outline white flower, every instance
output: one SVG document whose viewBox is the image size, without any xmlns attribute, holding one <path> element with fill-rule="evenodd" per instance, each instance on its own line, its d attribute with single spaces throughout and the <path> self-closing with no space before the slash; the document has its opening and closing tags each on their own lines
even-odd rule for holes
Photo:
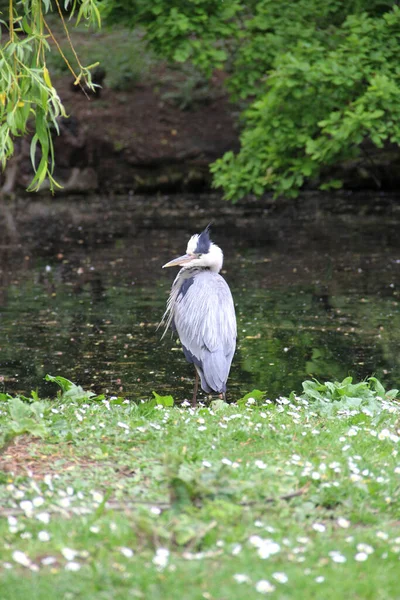
<svg viewBox="0 0 400 600">
<path fill-rule="evenodd" d="M 35 497 L 32 501 L 34 507 L 39 507 L 44 504 L 44 499 L 41 497 Z"/>
<path fill-rule="evenodd" d="M 103 502 L 104 497 L 102 493 L 95 491 L 91 491 L 92 495 L 93 501 L 100 504 L 102 502 Z"/>
<path fill-rule="evenodd" d="M 117 426 L 126 430 L 126 431 L 130 431 L 128 430 L 130 429 L 128 425 L 122 422 L 118 422 L 117 425 Z"/>
<path fill-rule="evenodd" d="M 78 555 L 78 551 L 66 547 L 61 549 L 61 552 L 64 557 L 67 561 L 71 561 Z"/>
<path fill-rule="evenodd" d="M 226 465 L 230 466 L 232 465 L 232 461 L 227 458 L 223 458 L 222 460 L 221 458 L 221 462 Z"/>
<path fill-rule="evenodd" d="M 267 467 L 267 465 L 261 460 L 256 460 L 254 464 L 256 464 L 254 465 L 260 469 L 266 469 Z"/>
<path fill-rule="evenodd" d="M 20 507 L 24 512 L 27 515 L 25 516 L 29 516 L 32 515 L 33 509 L 33 504 L 31 501 L 27 500 L 20 502 Z"/>
<path fill-rule="evenodd" d="M 275 531 L 275 529 L 271 526 L 267 525 L 266 527 L 265 525 L 265 530 L 269 532 L 270 533 L 274 533 Z"/>
<path fill-rule="evenodd" d="M 389 537 L 389 535 L 387 533 L 380 531 L 379 530 L 376 534 L 377 537 L 383 540 L 387 540 Z"/>
<path fill-rule="evenodd" d="M 12 557 L 14 561 L 23 566 L 28 567 L 31 565 L 31 561 L 27 555 L 23 552 L 17 550 L 13 552 Z"/>
<path fill-rule="evenodd" d="M 89 528 L 89 529 L 92 533 L 96 534 L 100 532 L 100 527 L 95 525 L 94 525 Z"/>
<path fill-rule="evenodd" d="M 238 583 L 245 583 L 250 582 L 250 578 L 245 574 L 234 574 L 233 576 L 234 580 Z"/>
<path fill-rule="evenodd" d="M 120 551 L 126 558 L 131 558 L 134 554 L 133 550 L 130 548 L 126 547 L 122 547 L 121 546 Z"/>
<path fill-rule="evenodd" d="M 150 509 L 150 512 L 155 515 L 160 515 L 162 511 L 161 510 L 160 508 L 156 506 L 152 506 Z"/>
<path fill-rule="evenodd" d="M 360 552 L 364 552 L 368 554 L 368 555 L 373 553 L 374 551 L 374 549 L 368 544 L 363 543 L 359 543 L 357 546 L 357 550 Z"/>
<path fill-rule="evenodd" d="M 295 539 L 301 544 L 308 544 L 310 540 L 308 537 L 303 536 L 299 536 Z"/>
<path fill-rule="evenodd" d="M 349 528 L 350 524 L 350 521 L 342 517 L 340 517 L 337 519 L 337 523 L 339 527 L 344 528 Z"/>
<path fill-rule="evenodd" d="M 285 573 L 281 572 L 274 572 L 272 576 L 274 579 L 280 583 L 287 583 L 288 579 L 288 577 Z"/>
<path fill-rule="evenodd" d="M 81 564 L 77 562 L 73 561 L 69 561 L 71 562 L 67 562 L 65 566 L 65 570 L 75 572 L 80 570 L 81 566 Z"/>
<path fill-rule="evenodd" d="M 383 430 L 379 432 L 378 437 L 379 440 L 383 440 L 391 437 L 391 432 L 387 429 L 383 429 Z"/>
<path fill-rule="evenodd" d="M 49 489 L 53 490 L 52 480 L 52 476 L 50 474 L 46 474 L 44 477 L 44 481 L 45 483 L 49 488 Z"/>
<path fill-rule="evenodd" d="M 242 545 L 238 543 L 234 545 L 231 551 L 232 555 L 237 555 L 241 552 L 242 548 Z"/>
<path fill-rule="evenodd" d="M 205 460 L 203 460 L 202 463 L 203 466 L 207 468 L 210 468 L 212 465 L 209 461 Z"/>
<path fill-rule="evenodd" d="M 324 524 L 318 523 L 314 523 L 312 526 L 312 527 L 315 531 L 320 532 L 320 533 L 325 532 L 326 528 Z"/>
<path fill-rule="evenodd" d="M 355 555 L 355 560 L 359 562 L 362 562 L 367 560 L 368 558 L 368 554 L 364 552 L 360 552 Z"/>
<path fill-rule="evenodd" d="M 277 543 L 270 540 L 263 540 L 263 542 L 259 548 L 258 549 L 258 553 L 260 557 L 260 558 L 265 559 L 269 558 L 270 556 L 279 552 L 280 551 L 280 547 Z"/>
<path fill-rule="evenodd" d="M 323 583 L 325 580 L 324 576 L 319 576 L 315 578 L 315 581 L 318 583 Z"/>
<path fill-rule="evenodd" d="M 39 541 L 45 542 L 49 541 L 51 536 L 50 535 L 47 531 L 46 531 L 43 530 L 38 533 L 38 537 Z"/>
<path fill-rule="evenodd" d="M 270 583 L 269 581 L 265 580 L 261 580 L 256 583 L 255 588 L 257 592 L 262 593 L 264 594 L 273 592 L 275 590 L 275 586 Z"/>
<path fill-rule="evenodd" d="M 251 535 L 249 539 L 250 544 L 255 545 L 253 546 L 259 547 L 262 545 L 264 540 L 259 536 L 257 535 Z"/>
<path fill-rule="evenodd" d="M 41 559 L 41 563 L 46 566 L 48 566 L 57 562 L 57 560 L 56 558 L 51 556 L 48 556 Z"/>
<path fill-rule="evenodd" d="M 349 436 L 356 436 L 358 432 L 358 429 L 356 428 L 350 428 L 347 434 Z"/>
<path fill-rule="evenodd" d="M 71 503 L 70 498 L 66 497 L 65 498 L 61 498 L 58 502 L 59 505 L 63 508 L 69 508 L 69 507 Z"/>
<path fill-rule="evenodd" d="M 342 563 L 346 562 L 346 558 L 338 551 L 333 551 L 329 552 L 329 556 L 330 555 L 333 562 L 338 563 Z"/>
<path fill-rule="evenodd" d="M 169 556 L 170 553 L 168 549 L 164 548 L 158 548 L 154 557 L 152 562 L 160 569 L 165 568 L 168 562 Z"/>
<path fill-rule="evenodd" d="M 50 514 L 46 512 L 44 512 L 36 514 L 36 519 L 44 523 L 44 524 L 48 524 L 50 521 Z"/>
</svg>

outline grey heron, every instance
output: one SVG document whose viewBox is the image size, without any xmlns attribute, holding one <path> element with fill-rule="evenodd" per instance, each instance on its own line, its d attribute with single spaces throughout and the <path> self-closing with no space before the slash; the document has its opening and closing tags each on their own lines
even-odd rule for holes
<svg viewBox="0 0 400 600">
<path fill-rule="evenodd" d="M 195 365 L 195 383 L 192 404 L 196 405 L 198 385 L 200 376 L 201 387 L 205 392 L 221 394 L 225 397 L 227 381 L 236 344 L 237 331 L 234 304 L 229 287 L 225 280 L 219 273 L 223 264 L 223 251 L 211 241 L 208 226 L 202 233 L 193 235 L 189 240 L 185 254 L 166 263 L 163 267 L 182 266 L 173 283 L 162 322 L 166 325 L 163 337 L 170 326 L 178 334 L 187 361 Z"/>
</svg>

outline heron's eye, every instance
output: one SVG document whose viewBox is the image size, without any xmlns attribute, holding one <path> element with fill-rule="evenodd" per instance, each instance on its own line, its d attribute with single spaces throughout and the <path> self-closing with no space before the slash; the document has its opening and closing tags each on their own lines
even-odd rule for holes
<svg viewBox="0 0 400 600">
<path fill-rule="evenodd" d="M 197 257 L 198 259 L 202 257 L 202 254 L 200 253 L 201 254 L 197 254 Z"/>
</svg>

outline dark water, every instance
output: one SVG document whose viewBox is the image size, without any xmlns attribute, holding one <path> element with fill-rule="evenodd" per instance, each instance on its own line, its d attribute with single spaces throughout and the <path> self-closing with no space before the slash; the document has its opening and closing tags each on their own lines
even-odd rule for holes
<svg viewBox="0 0 400 600">
<path fill-rule="evenodd" d="M 231 287 L 237 309 L 239 340 L 229 383 L 229 396 L 234 399 L 255 388 L 266 390 L 271 397 L 301 390 L 301 381 L 311 376 L 324 380 L 340 379 L 349 374 L 358 379 L 374 374 L 388 386 L 400 385 L 400 327 L 399 294 L 400 276 L 399 213 L 393 199 L 360 199 L 346 212 L 349 199 L 332 200 L 324 207 L 319 199 L 307 199 L 307 206 L 288 204 L 279 208 L 254 203 L 233 207 L 209 197 L 159 199 L 75 200 L 20 206 L 12 215 L 14 229 L 0 246 L 0 373 L 5 391 L 29 393 L 32 388 L 53 395 L 55 387 L 42 381 L 46 373 L 62 375 L 94 391 L 125 395 L 131 398 L 148 398 L 154 389 L 161 394 L 171 393 L 178 401 L 190 396 L 193 382 L 192 366 L 187 364 L 175 339 L 168 336 L 161 342 L 156 326 L 162 315 L 174 272 L 160 269 L 165 262 L 185 251 L 188 238 L 213 220 L 213 239 L 225 252 L 224 274 Z"/>
</svg>

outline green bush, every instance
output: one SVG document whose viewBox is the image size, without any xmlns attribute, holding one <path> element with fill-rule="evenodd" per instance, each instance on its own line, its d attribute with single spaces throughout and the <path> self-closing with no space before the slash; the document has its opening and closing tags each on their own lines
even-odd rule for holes
<svg viewBox="0 0 400 600">
<path fill-rule="evenodd" d="M 83 25 L 71 32 L 80 60 L 85 64 L 99 62 L 101 67 L 105 69 L 106 74 L 105 85 L 111 89 L 120 90 L 129 90 L 149 72 L 152 61 L 150 53 L 146 51 L 140 35 L 123 28 L 118 28 L 92 33 L 88 36 Z M 49 67 L 52 72 L 64 74 L 68 73 L 68 67 L 61 55 L 56 52 L 50 52 L 47 62 Z M 74 64 L 74 52 L 65 45 L 66 49 L 64 53 L 70 64 Z"/>
<path fill-rule="evenodd" d="M 215 69 L 225 69 L 229 74 L 227 84 L 234 99 L 246 100 L 248 107 L 244 110 L 240 152 L 236 155 L 229 152 L 212 166 L 215 187 L 223 187 L 227 199 L 236 200 L 249 192 L 260 196 L 265 190 L 271 190 L 277 195 L 295 196 L 307 179 L 317 178 L 323 168 L 358 155 L 363 140 L 367 138 L 379 149 L 387 141 L 399 145 L 400 132 L 398 103 L 400 76 L 397 57 L 400 38 L 400 9 L 392 2 L 371 0 L 337 1 L 325 3 L 315 0 L 301 0 L 297 2 L 270 0 L 253 0 L 249 2 L 205 0 L 183 3 L 178 0 L 159 0 L 149 3 L 144 0 L 129 0 L 125 3 L 108 0 L 108 19 L 133 25 L 145 26 L 147 40 L 160 55 L 179 62 L 190 61 L 208 75 Z M 322 183 L 323 188 L 340 186 L 339 180 Z"/>
</svg>

